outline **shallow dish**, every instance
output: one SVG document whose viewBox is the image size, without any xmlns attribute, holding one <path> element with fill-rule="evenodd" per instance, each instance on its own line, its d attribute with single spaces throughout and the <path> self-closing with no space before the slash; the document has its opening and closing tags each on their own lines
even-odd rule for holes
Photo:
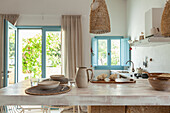
<svg viewBox="0 0 170 113">
<path fill-rule="evenodd" d="M 65 77 L 63 76 L 65 75 L 52 75 L 49 77 L 53 80 L 59 81 L 60 80 Z"/>
<path fill-rule="evenodd" d="M 43 90 L 52 89 L 58 87 L 60 83 L 59 81 L 42 81 L 44 82 L 40 82 L 38 85 L 39 88 L 40 86 L 40 89 L 45 89 Z"/>
</svg>

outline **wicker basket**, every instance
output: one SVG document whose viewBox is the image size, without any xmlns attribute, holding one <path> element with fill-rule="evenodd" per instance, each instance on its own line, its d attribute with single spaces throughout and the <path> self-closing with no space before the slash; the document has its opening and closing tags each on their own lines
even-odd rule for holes
<svg viewBox="0 0 170 113">
<path fill-rule="evenodd" d="M 90 33 L 96 34 L 100 34 L 107 33 L 111 31 L 110 26 L 110 20 L 109 15 L 106 4 L 105 0 L 97 0 L 98 4 L 99 2 L 99 7 L 94 10 L 91 10 L 90 19 Z M 93 0 L 93 4 L 95 1 L 96 0 Z"/>
<path fill-rule="evenodd" d="M 168 0 L 165 7 L 162 17 L 161 28 L 162 35 L 166 37 L 170 37 L 170 0 Z"/>
</svg>

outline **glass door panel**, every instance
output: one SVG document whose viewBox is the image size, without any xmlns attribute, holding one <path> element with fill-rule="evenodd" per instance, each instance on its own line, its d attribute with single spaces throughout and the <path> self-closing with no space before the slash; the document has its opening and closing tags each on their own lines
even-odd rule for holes
<svg viewBox="0 0 170 113">
<path fill-rule="evenodd" d="M 99 41 L 98 39 L 98 65 L 104 66 L 108 65 L 107 61 L 108 63 L 107 58 L 107 40 L 102 39 L 104 40 L 100 39 Z"/>
<path fill-rule="evenodd" d="M 19 31 L 19 81 L 21 81 L 25 80 L 29 78 L 41 78 L 42 74 L 42 30 L 40 29 L 21 29 L 17 30 Z"/>
<path fill-rule="evenodd" d="M 8 42 L 9 46 L 8 51 L 8 56 L 9 54 L 8 59 L 8 69 L 9 67 L 8 72 L 8 85 L 13 84 L 15 83 L 15 79 L 16 75 L 15 77 L 16 73 L 15 75 L 15 68 L 16 70 L 15 65 L 16 67 L 15 62 L 16 64 L 15 60 L 16 56 L 15 53 L 16 55 L 15 47 L 16 49 L 15 44 L 16 34 L 15 36 L 16 30 L 11 27 L 9 27 L 8 34 L 9 41 Z"/>
<path fill-rule="evenodd" d="M 4 76 L 4 87 L 7 86 L 8 86 L 17 82 L 16 73 L 16 42 L 17 32 L 17 28 L 14 26 L 9 22 L 5 20 L 5 49 L 4 47 L 5 51 L 5 53 L 4 60 L 5 58 L 4 73 L 5 71 Z"/>
<path fill-rule="evenodd" d="M 120 40 L 111 40 L 111 65 L 120 65 Z"/>
<path fill-rule="evenodd" d="M 61 32 L 59 31 L 46 31 L 46 77 L 49 78 L 51 74 L 52 75 L 61 74 Z"/>
</svg>

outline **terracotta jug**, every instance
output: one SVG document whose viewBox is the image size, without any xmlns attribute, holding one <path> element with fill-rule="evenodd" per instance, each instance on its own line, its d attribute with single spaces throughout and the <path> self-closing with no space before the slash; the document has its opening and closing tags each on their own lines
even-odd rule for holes
<svg viewBox="0 0 170 113">
<path fill-rule="evenodd" d="M 87 67 L 79 67 L 76 75 L 76 81 L 75 79 L 77 87 L 80 88 L 84 88 L 88 87 L 88 84 L 91 79 L 92 81 L 93 75 L 93 70 L 91 69 L 87 69 Z M 91 76 L 89 76 L 89 71 L 91 71 Z"/>
</svg>

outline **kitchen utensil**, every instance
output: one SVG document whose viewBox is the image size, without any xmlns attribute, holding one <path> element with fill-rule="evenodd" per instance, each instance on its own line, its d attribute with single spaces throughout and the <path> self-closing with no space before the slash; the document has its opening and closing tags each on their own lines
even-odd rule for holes
<svg viewBox="0 0 170 113">
<path fill-rule="evenodd" d="M 62 91 L 68 86 L 63 86 L 60 91 Z"/>
<path fill-rule="evenodd" d="M 80 88 L 84 88 L 88 87 L 89 80 L 90 81 L 93 77 L 93 70 L 91 69 L 87 69 L 87 67 L 79 67 L 76 75 L 76 79 L 75 79 L 77 87 Z M 91 71 L 91 76 L 90 78 L 89 71 Z"/>
<path fill-rule="evenodd" d="M 59 86 L 60 82 L 58 81 L 42 81 L 44 82 L 40 82 L 38 85 L 40 89 L 46 90 L 55 88 Z"/>
</svg>

